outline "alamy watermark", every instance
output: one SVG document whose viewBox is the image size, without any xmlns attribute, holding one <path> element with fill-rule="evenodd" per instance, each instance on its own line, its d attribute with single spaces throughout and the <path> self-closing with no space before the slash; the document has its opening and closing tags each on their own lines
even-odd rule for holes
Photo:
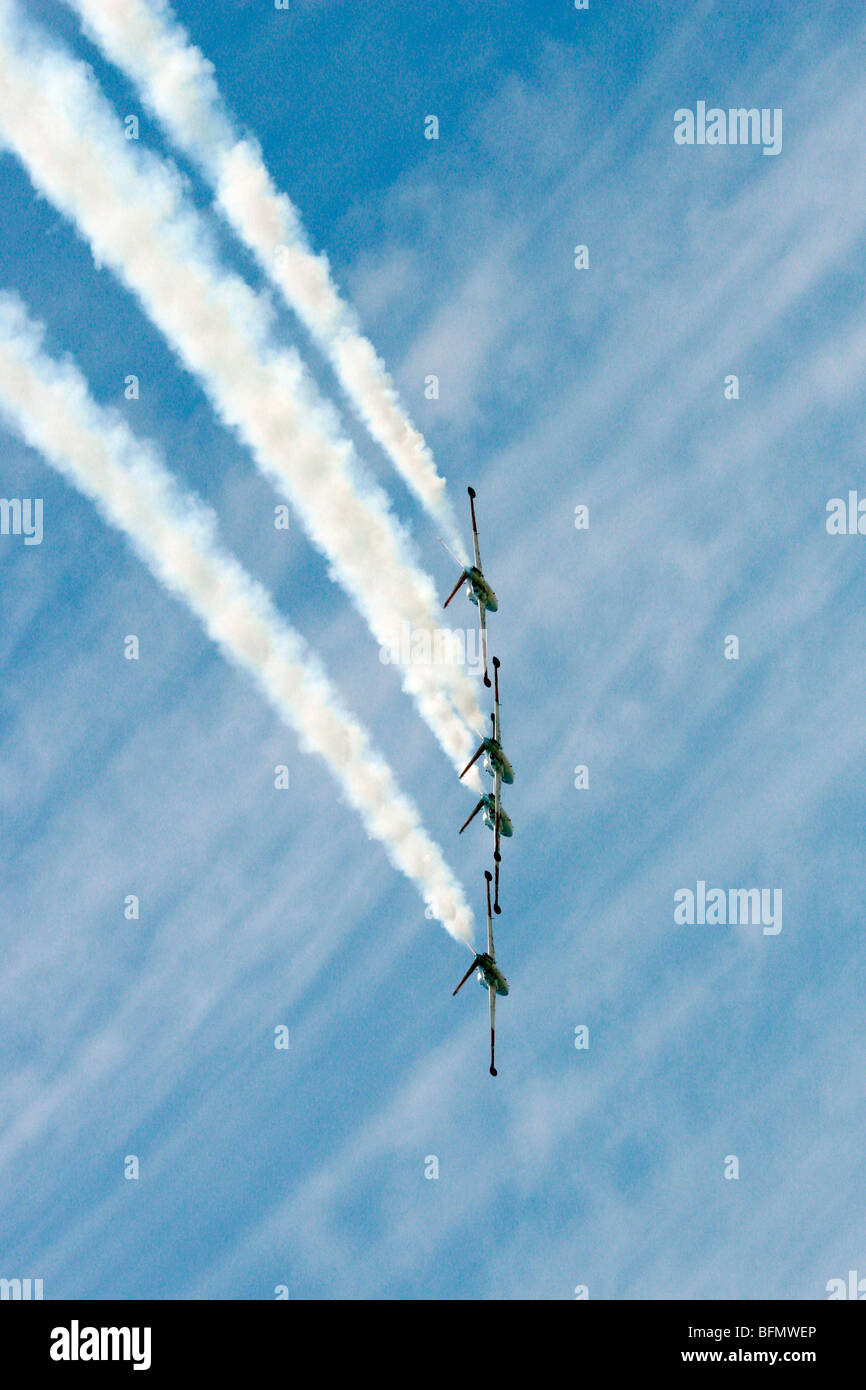
<svg viewBox="0 0 866 1390">
<path fill-rule="evenodd" d="M 405 620 L 389 640 L 380 646 L 379 659 L 381 663 L 403 666 L 452 666 L 465 668 L 472 676 L 483 676 L 485 668 L 480 629 L 414 628 Z"/>
<path fill-rule="evenodd" d="M 19 1278 L 0 1278 L 0 1300 L 13 1300 L 18 1301 L 43 1300 L 43 1279 Z"/>
<path fill-rule="evenodd" d="M 778 155 L 782 148 L 782 129 L 783 113 L 781 108 L 708 108 L 705 101 L 699 100 L 694 111 L 689 108 L 680 108 L 674 112 L 674 142 L 680 145 L 763 145 L 762 155 Z"/>
<path fill-rule="evenodd" d="M 40 545 L 43 538 L 43 498 L 0 498 L 0 534 L 5 535 L 23 536 L 25 545 Z"/>
<path fill-rule="evenodd" d="M 847 1279 L 838 1277 L 828 1280 L 825 1286 L 828 1300 L 847 1300 L 862 1301 L 866 1300 L 866 1278 L 860 1277 L 856 1269 L 850 1269 L 847 1274 Z"/>
<path fill-rule="evenodd" d="M 839 497 L 829 499 L 826 504 L 826 520 L 825 524 L 827 533 L 833 535 L 866 535 L 866 497 L 861 498 L 856 490 L 849 488 L 846 499 Z"/>
<path fill-rule="evenodd" d="M 69 1327 L 60 1325 L 52 1329 L 49 1355 L 53 1361 L 118 1361 L 131 1362 L 134 1371 L 151 1369 L 152 1331 L 151 1327 L 129 1326 L 81 1326 L 77 1319 L 73 1319 Z"/>
<path fill-rule="evenodd" d="M 776 935 L 782 930 L 782 890 L 778 888 L 712 888 L 708 890 L 705 880 L 698 880 L 695 889 L 681 888 L 674 892 L 674 921 L 679 925 L 746 925 L 761 926 L 765 935 Z"/>
</svg>

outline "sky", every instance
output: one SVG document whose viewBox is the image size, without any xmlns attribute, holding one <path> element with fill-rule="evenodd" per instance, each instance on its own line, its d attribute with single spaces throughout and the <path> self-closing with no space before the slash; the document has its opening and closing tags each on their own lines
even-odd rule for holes
<svg viewBox="0 0 866 1390">
<path fill-rule="evenodd" d="M 515 6 L 295 0 L 287 12 L 260 0 L 172 7 L 206 57 L 241 128 L 256 134 L 276 184 L 290 195 L 431 446 L 460 517 L 476 487 L 484 568 L 500 599 L 489 629 L 501 666 L 503 743 L 514 766 L 495 951 L 511 987 L 497 1009 L 497 1079 L 487 1075 L 487 998 L 473 985 L 450 997 L 468 959 L 367 834 L 329 775 L 94 508 L 2 423 L 0 496 L 45 499 L 42 545 L 0 535 L 0 794 L 3 866 L 0 1013 L 0 1277 L 43 1278 L 45 1298 L 291 1299 L 818 1299 L 852 1268 L 866 1276 L 860 824 L 866 810 L 864 537 L 827 533 L 827 501 L 863 489 L 866 348 L 861 309 L 866 220 L 864 22 L 847 3 L 795 10 L 783 3 Z M 46 324 L 48 351 L 73 355 L 92 387 L 219 516 L 221 537 L 312 646 L 416 803 L 473 905 L 481 944 L 491 836 L 477 821 L 457 839 L 472 801 L 300 523 L 274 530 L 276 495 L 133 297 L 0 149 L 4 228 L 1 283 Z M 259 269 L 213 212 L 211 193 L 61 4 L 28 0 L 27 19 L 90 65 L 119 116 L 139 115 L 141 144 L 176 162 L 229 267 L 267 294 Z M 326 362 L 295 318 L 273 298 L 280 340 L 298 347 L 444 599 L 457 577 L 428 517 L 353 417 Z M 674 112 L 698 104 L 783 110 L 783 147 L 676 145 Z M 675 893 L 699 884 L 779 890 L 782 928 L 676 922 Z M 140 919 L 124 919 L 125 895 L 139 896 Z M 140 399 L 124 399 L 127 374 L 140 377 Z M 122 654 L 129 633 L 140 636 L 140 660 Z"/>
</svg>

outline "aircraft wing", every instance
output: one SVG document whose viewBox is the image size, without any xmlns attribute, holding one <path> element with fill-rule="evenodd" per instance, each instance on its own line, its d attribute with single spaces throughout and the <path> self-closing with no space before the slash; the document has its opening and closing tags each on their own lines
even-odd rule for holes
<svg viewBox="0 0 866 1390">
<path fill-rule="evenodd" d="M 501 836 L 501 790 L 502 782 L 501 773 L 497 770 L 495 774 L 494 784 L 495 808 L 494 835 L 494 909 L 498 915 L 500 911 L 499 902 L 499 881 L 501 856 L 500 852 Z"/>
<path fill-rule="evenodd" d="M 478 535 L 474 504 L 475 498 L 475 492 L 470 488 L 469 491 L 473 537 L 475 567 L 483 573 L 481 564 L 479 540 Z"/>
<path fill-rule="evenodd" d="M 483 678 L 485 686 L 490 687 L 491 683 L 488 672 L 487 638 L 486 621 L 486 609 L 483 602 L 478 602 L 483 668 L 484 673 Z"/>
<path fill-rule="evenodd" d="M 490 1030 L 490 1041 L 491 1045 L 490 1062 L 490 1073 L 495 1076 L 497 1074 L 495 1066 L 495 1009 L 496 991 L 493 986 L 488 986 L 489 1000 Z"/>
</svg>

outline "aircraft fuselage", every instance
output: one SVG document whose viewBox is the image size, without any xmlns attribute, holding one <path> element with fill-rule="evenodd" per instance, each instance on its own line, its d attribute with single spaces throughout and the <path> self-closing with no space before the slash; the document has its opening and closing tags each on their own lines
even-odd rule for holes
<svg viewBox="0 0 866 1390">
<path fill-rule="evenodd" d="M 498 602 L 494 592 L 482 573 L 477 567 L 471 566 L 464 571 L 467 582 L 466 593 L 471 602 L 478 606 L 482 606 L 490 612 L 496 612 L 498 608 Z"/>
<path fill-rule="evenodd" d="M 485 953 L 477 957 L 478 972 L 476 977 L 481 984 L 488 988 L 493 988 L 496 993 L 504 996 L 508 994 L 509 990 L 507 981 L 493 959 L 489 954 Z"/>
<path fill-rule="evenodd" d="M 490 738 L 484 738 L 485 754 L 483 764 L 485 770 L 491 777 L 495 777 L 498 772 L 504 784 L 512 784 L 514 780 L 513 768 L 497 740 Z"/>
<path fill-rule="evenodd" d="M 482 799 L 483 803 L 482 817 L 484 822 L 491 830 L 495 831 L 496 815 L 495 796 L 491 793 L 485 793 Z M 504 837 L 511 837 L 513 833 L 513 825 L 504 809 L 500 806 L 500 834 Z"/>
</svg>

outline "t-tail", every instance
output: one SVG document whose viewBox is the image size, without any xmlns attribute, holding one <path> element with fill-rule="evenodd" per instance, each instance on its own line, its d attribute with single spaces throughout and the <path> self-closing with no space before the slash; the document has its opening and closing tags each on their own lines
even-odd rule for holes
<svg viewBox="0 0 866 1390">
<path fill-rule="evenodd" d="M 473 756 L 470 761 L 459 775 L 459 779 L 462 779 L 465 775 L 473 766 L 485 751 L 486 745 L 485 741 L 482 742 Z"/>
<path fill-rule="evenodd" d="M 484 798 L 482 797 L 477 804 L 473 811 L 461 827 L 458 833 L 462 834 L 467 827 L 478 813 L 484 807 Z"/>
<path fill-rule="evenodd" d="M 453 589 L 444 603 L 442 607 L 446 609 L 466 579 L 466 573 L 463 571 Z"/>
<path fill-rule="evenodd" d="M 460 577 L 442 607 L 447 608 L 461 586 L 468 578 L 465 566 L 461 571 Z M 440 543 L 447 552 L 456 563 L 460 564 L 460 562 L 442 538 L 439 537 Z"/>
<path fill-rule="evenodd" d="M 476 970 L 478 963 L 478 958 L 476 954 L 472 963 L 458 985 L 453 992 L 452 998 L 456 995 L 472 974 Z"/>
</svg>

